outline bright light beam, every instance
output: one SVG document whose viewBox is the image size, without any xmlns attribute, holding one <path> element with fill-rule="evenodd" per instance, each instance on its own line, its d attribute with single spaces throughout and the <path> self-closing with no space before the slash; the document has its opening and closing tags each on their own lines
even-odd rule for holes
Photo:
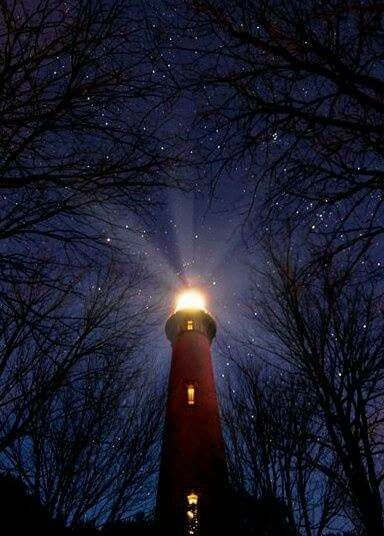
<svg viewBox="0 0 384 536">
<path fill-rule="evenodd" d="M 194 289 L 190 289 L 185 291 L 178 295 L 176 302 L 175 312 L 178 311 L 187 309 L 200 310 L 206 310 L 206 301 L 204 295 L 200 292 Z"/>
</svg>

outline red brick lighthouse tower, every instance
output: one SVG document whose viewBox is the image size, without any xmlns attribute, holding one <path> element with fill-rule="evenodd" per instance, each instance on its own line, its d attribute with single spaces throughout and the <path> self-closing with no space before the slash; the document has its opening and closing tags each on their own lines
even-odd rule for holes
<svg viewBox="0 0 384 536">
<path fill-rule="evenodd" d="M 206 311 L 203 297 L 196 291 L 190 290 L 182 294 L 177 304 L 176 311 L 166 322 L 166 334 L 172 345 L 172 357 L 161 462 L 157 509 L 159 522 L 164 534 L 171 536 L 198 535 L 212 534 L 210 527 L 217 527 L 217 523 L 223 515 L 223 503 L 227 480 L 224 447 L 221 428 L 218 402 L 215 387 L 211 358 L 210 346 L 216 332 L 216 325 L 213 319 Z"/>
</svg>

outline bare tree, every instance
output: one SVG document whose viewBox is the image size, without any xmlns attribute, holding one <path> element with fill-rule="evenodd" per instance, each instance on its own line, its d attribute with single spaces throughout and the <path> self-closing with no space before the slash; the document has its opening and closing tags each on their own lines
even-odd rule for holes
<svg viewBox="0 0 384 536">
<path fill-rule="evenodd" d="M 111 246 L 111 236 L 126 235 L 130 216 L 145 217 L 160 199 L 162 189 L 181 185 L 173 174 L 177 160 L 171 136 L 163 139 L 166 116 L 163 106 L 171 100 L 152 72 L 147 23 L 138 7 L 121 0 L 58 0 L 7 0 L 0 3 L 0 108 L 1 112 L 0 203 L 0 454 L 3 467 L 20 475 L 49 508 L 52 515 L 64 518 L 68 524 L 77 524 L 88 516 L 95 521 L 121 518 L 141 497 L 153 464 L 159 413 L 155 391 L 143 380 L 144 368 L 136 359 L 137 346 L 145 343 L 146 322 L 152 322 L 151 307 L 138 292 L 146 283 L 145 268 L 125 254 L 123 260 Z"/>
<path fill-rule="evenodd" d="M 282 499 L 286 505 L 292 532 L 309 536 L 322 536 L 343 513 L 344 501 L 341 497 L 340 490 L 318 467 L 320 463 L 332 466 L 330 454 L 317 440 L 319 428 L 316 410 L 304 384 L 289 374 L 270 369 L 262 370 L 256 355 L 245 359 L 240 357 L 245 348 L 240 348 L 235 356 L 231 348 L 231 355 L 227 356 L 235 367 L 231 383 L 226 390 L 227 395 L 224 405 L 224 417 L 232 482 L 235 487 L 259 500 L 265 497 L 274 497 Z"/>
<path fill-rule="evenodd" d="M 59 241 L 73 254 L 73 246 L 91 239 L 105 241 L 107 230 L 116 226 L 116 217 L 121 209 L 143 216 L 149 213 L 149 208 L 160 199 L 159 192 L 164 187 L 181 185 L 172 173 L 177 160 L 171 137 L 161 142 L 165 119 L 163 107 L 170 98 L 153 74 L 148 44 L 150 39 L 145 20 L 134 6 L 122 1 L 40 0 L 34 3 L 23 0 L 1 1 L 0 12 L 0 45 L 2 60 L 0 67 L 0 107 L 2 119 L 0 133 L 2 152 L 0 164 L 0 208 L 2 216 L 0 224 L 0 240 L 6 241 L 2 249 L 4 262 L 19 263 L 26 262 L 25 249 L 33 256 L 35 242 L 40 249 L 48 240 Z"/>
<path fill-rule="evenodd" d="M 306 265 L 294 260 L 291 255 L 281 255 L 270 251 L 268 274 L 258 274 L 257 288 L 250 304 L 254 323 L 255 319 L 268 338 L 268 352 L 273 360 L 304 381 L 308 387 L 306 398 L 312 406 L 317 408 L 317 419 L 321 425 L 317 433 L 317 442 L 325 451 L 325 458 L 316 461 L 316 467 L 348 496 L 352 516 L 362 534 L 373 535 L 383 532 L 382 485 L 383 477 L 382 451 L 384 347 L 381 297 L 376 285 L 364 275 L 352 269 L 349 261 Z M 331 466 L 325 460 L 337 460 L 338 466 Z"/>
<path fill-rule="evenodd" d="M 47 507 L 52 518 L 62 520 L 68 526 L 75 527 L 87 523 L 96 525 L 118 521 L 130 516 L 140 508 L 148 509 L 151 482 L 157 463 L 157 455 L 160 425 L 163 407 L 158 387 L 141 361 L 134 358 L 135 346 L 107 356 L 90 355 L 80 366 L 75 367 L 64 386 L 57 390 L 49 400 L 40 406 L 29 426 L 26 435 L 7 449 L 4 458 L 6 467 L 21 477 L 30 489 Z"/>
<path fill-rule="evenodd" d="M 128 344 L 135 345 L 142 336 L 142 329 L 150 311 L 137 295 L 137 282 L 144 283 L 143 276 L 132 270 L 131 277 L 122 278 L 118 271 L 114 274 L 112 270 L 99 274 L 79 274 L 75 280 L 73 273 L 65 273 L 60 266 L 53 277 L 52 266 L 48 265 L 51 276 L 50 282 L 57 281 L 56 285 L 47 283 L 44 269 L 33 284 L 12 279 L 7 286 L 2 286 L 0 385 L 0 420 L 1 424 L 0 451 L 24 435 L 39 408 L 46 403 L 57 389 L 66 384 L 73 370 L 92 355 L 95 360 L 116 353 L 120 355 Z"/>
<path fill-rule="evenodd" d="M 374 0 L 363 2 L 352 0 L 341 3 L 332 0 L 316 1 L 280 0 L 272 2 L 265 0 L 200 0 L 192 3 L 184 2 L 187 20 L 181 45 L 185 59 L 181 80 L 187 88 L 201 89 L 200 116 L 205 128 L 197 131 L 206 140 L 201 146 L 213 164 L 210 172 L 236 168 L 236 177 L 242 176 L 249 196 L 248 211 L 258 204 L 261 196 L 268 196 L 267 215 L 273 219 L 284 219 L 288 213 L 300 222 L 309 214 L 317 227 L 322 227 L 328 218 L 335 222 L 349 243 L 367 237 L 372 238 L 382 233 L 383 161 L 383 110 L 382 94 L 384 82 L 380 66 L 382 53 L 382 4 Z"/>
</svg>

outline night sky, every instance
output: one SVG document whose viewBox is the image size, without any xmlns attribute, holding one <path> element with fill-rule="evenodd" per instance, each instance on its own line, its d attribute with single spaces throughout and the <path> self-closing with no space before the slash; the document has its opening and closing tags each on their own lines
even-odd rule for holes
<svg viewBox="0 0 384 536">
<path fill-rule="evenodd" d="M 234 196 L 238 195 L 236 185 L 228 178 L 227 184 L 220 185 L 217 199 L 212 202 L 207 191 L 195 193 L 168 192 L 163 205 L 158 208 L 155 215 L 155 224 L 143 226 L 141 235 L 135 239 L 137 250 L 143 254 L 149 268 L 154 270 L 156 285 L 148 302 L 157 301 L 159 291 L 162 297 L 162 311 L 163 319 L 153 340 L 154 346 L 151 351 L 153 359 L 163 361 L 168 365 L 170 361 L 170 346 L 163 329 L 167 316 L 172 312 L 176 295 L 187 286 L 198 288 L 205 294 L 209 310 L 218 323 L 218 341 L 225 332 L 235 327 L 240 318 L 243 300 L 247 293 L 248 281 L 248 264 L 251 254 L 242 235 L 242 216 L 233 212 L 231 208 Z M 213 350 L 217 375 L 225 374 L 226 363 L 219 359 Z"/>
<path fill-rule="evenodd" d="M 157 112 L 159 122 L 163 124 L 159 141 L 161 152 L 176 150 L 183 162 L 180 167 L 169 171 L 183 181 L 188 191 L 167 189 L 159 194 L 159 205 L 154 207 L 151 218 L 142 221 L 140 217 L 127 214 L 119 215 L 123 237 L 126 224 L 136 232 L 126 234 L 124 247 L 129 254 L 142 255 L 148 267 L 155 275 L 155 286 L 142 297 L 150 304 L 161 301 L 158 329 L 153 337 L 153 349 L 148 350 L 155 361 L 170 363 L 170 347 L 164 332 L 165 321 L 173 310 L 175 297 L 186 286 L 196 287 L 205 293 L 209 310 L 218 322 L 218 341 L 241 320 L 241 311 L 249 289 L 248 264 L 261 256 L 254 241 L 251 248 L 247 233 L 248 216 L 252 217 L 252 227 L 261 226 L 254 214 L 248 215 L 253 185 L 249 183 L 248 166 L 241 161 L 220 171 L 220 180 L 216 181 L 216 167 L 222 155 L 221 134 L 217 126 L 201 120 L 201 111 L 209 103 L 210 93 L 180 90 L 170 104 L 164 103 Z M 139 13 L 148 20 L 156 39 L 160 34 L 161 48 L 150 51 L 150 79 L 171 92 L 176 80 L 180 83 L 188 73 L 191 56 L 195 55 L 199 38 L 194 31 L 183 32 L 182 12 L 175 3 L 157 2 L 149 9 L 147 5 Z M 220 360 L 213 350 L 217 377 L 222 377 L 228 364 Z"/>
<path fill-rule="evenodd" d="M 254 3 L 254 14 L 246 11 L 242 2 L 223 3 L 223 13 L 205 13 L 200 3 L 168 0 L 132 3 L 122 1 L 116 32 L 93 52 L 80 44 L 78 54 L 87 58 L 76 81 L 76 56 L 63 28 L 59 40 L 68 46 L 28 72 L 35 28 L 23 51 L 15 101 L 4 115 L 6 135 L 1 161 L 5 182 L 0 200 L 0 237 L 1 275 L 8 294 L 11 323 L 20 319 L 12 310 L 16 300 L 23 320 L 23 292 L 15 301 L 13 284 L 34 292 L 40 283 L 49 302 L 51 288 L 58 292 L 61 286 L 74 298 L 57 313 L 58 326 L 70 319 L 60 344 L 52 344 L 54 355 L 73 339 L 80 340 L 84 312 L 99 297 L 121 295 L 125 317 L 117 307 L 103 328 L 113 334 L 100 358 L 115 356 L 114 345 L 121 337 L 122 359 L 116 377 L 134 385 L 133 377 L 142 375 L 145 381 L 115 394 L 125 413 L 132 394 L 151 396 L 159 415 L 171 359 L 171 347 L 163 329 L 168 318 L 173 313 L 177 294 L 190 286 L 201 291 L 218 328 L 211 352 L 220 396 L 240 392 L 239 415 L 244 409 L 246 377 L 239 363 L 259 375 L 269 397 L 276 386 L 302 389 L 309 412 L 322 388 L 315 374 L 304 374 L 317 350 L 305 345 L 305 330 L 315 339 L 323 300 L 335 298 L 318 274 L 345 266 L 378 291 L 382 292 L 384 216 L 383 203 L 383 105 L 382 18 L 366 54 L 377 53 L 377 64 L 358 57 L 354 65 L 348 42 L 356 42 L 356 29 L 365 15 L 365 1 L 358 2 L 361 17 L 355 17 L 355 3 L 346 18 L 334 1 L 323 19 L 323 1 L 291 2 L 304 19 L 287 23 L 284 13 L 276 31 L 274 13 L 269 22 L 268 2 Z M 273 332 L 281 295 L 291 290 L 299 305 L 309 297 L 308 317 L 296 329 L 304 344 L 284 347 L 286 332 L 295 331 L 288 313 Z M 360 98 L 350 97 L 348 84 L 333 79 L 339 64 L 332 65 L 339 30 L 331 29 L 336 13 L 340 18 L 341 49 Z M 156 476 L 139 487 L 146 497 L 130 503 L 129 515 L 141 509 L 151 512 L 156 500 Z M 273 269 L 272 251 L 277 253 L 284 275 L 282 286 L 260 289 L 263 275 Z M 331 352 L 331 383 L 341 385 L 350 370 L 348 347 L 344 373 Z M 312 51 L 304 34 L 306 5 L 313 6 Z M 58 27 L 71 18 L 70 2 L 60 3 Z M 329 320 L 323 340 L 337 346 L 339 341 Z M 325 61 L 317 39 L 328 46 L 330 76 L 323 75 Z M 308 268 L 303 279 L 291 280 L 291 265 Z M 49 43 L 54 33 L 44 27 L 53 15 L 44 20 L 40 42 Z M 149 404 L 138 407 L 132 398 L 133 413 L 139 417 L 152 410 Z M 7 100 L 12 101 L 15 82 L 11 68 Z M 354 328 L 364 334 L 368 325 L 359 319 L 360 309 Z M 311 446 L 322 448 L 316 424 Z M 363 85 L 369 73 L 381 90 Z M 93 81 L 106 70 L 108 82 Z M 29 309 L 39 317 L 39 300 Z M 334 291 L 348 274 L 329 285 Z M 263 326 L 258 310 L 271 318 Z M 257 23 L 261 4 L 266 20 Z M 23 91 L 30 79 L 40 84 Z M 33 388 L 35 379 L 21 367 Z M 313 380 L 311 398 L 305 387 Z M 286 59 L 287 41 L 293 58 Z M 19 371 L 8 365 L 11 377 Z M 16 11 L 15 26 L 23 18 Z M 371 112 L 371 99 L 379 111 Z M 123 445 L 119 432 L 115 445 Z M 93 39 L 99 43 L 97 25 Z M 360 122 L 367 122 L 368 136 Z M 349 260 L 356 256 L 358 268 Z M 116 3 L 106 0 L 108 8 Z"/>
<path fill-rule="evenodd" d="M 254 188 L 269 162 L 261 152 L 259 160 L 250 162 L 245 154 L 232 161 L 228 155 L 240 140 L 235 136 L 229 142 L 214 122 L 204 121 L 204 109 L 221 96 L 204 86 L 195 91 L 181 91 L 171 104 L 165 104 L 158 110 L 159 120 L 164 122 L 159 143 L 162 152 L 174 148 L 181 153 L 185 163 L 174 171 L 191 191 L 167 190 L 160 194 L 161 204 L 154 208 L 153 220 L 143 223 L 136 218 L 128 226 L 140 229 L 136 236 L 129 236 L 128 249 L 144 256 L 156 276 L 156 287 L 146 297 L 151 304 L 161 296 L 164 321 L 172 310 L 174 297 L 180 289 L 188 285 L 199 288 L 206 294 L 209 309 L 218 322 L 218 343 L 231 331 L 244 326 L 244 308 L 252 284 L 249 267 L 251 265 L 262 271 L 267 267 L 262 245 L 263 239 L 272 237 L 272 232 L 261 211 L 265 198 L 263 187 Z M 212 53 L 206 57 L 205 49 L 216 50 L 217 44 L 195 29 L 184 31 L 182 12 L 173 2 L 156 3 L 149 9 L 144 8 L 143 15 L 151 22 L 152 30 L 156 36 L 160 35 L 161 47 L 150 52 L 151 69 L 149 74 L 152 80 L 172 91 L 176 80 L 181 84 L 193 80 L 194 72 L 189 66 L 196 60 L 205 70 L 217 62 L 224 71 L 231 68 L 231 61 Z M 317 245 L 317 239 L 335 231 L 350 207 L 348 201 L 329 206 L 325 203 L 317 206 L 309 201 L 302 204 L 294 213 L 297 235 L 305 250 L 310 241 Z M 161 323 L 154 339 L 153 359 L 170 356 L 170 348 Z M 350 224 L 351 228 L 359 225 L 374 211 L 375 199 L 367 197 Z M 288 146 L 285 136 L 276 130 L 267 149 L 273 157 L 280 154 Z M 377 239 L 371 249 L 375 265 L 380 271 L 383 263 L 381 241 Z M 222 377 L 229 363 L 218 358 L 219 351 L 213 350 L 214 360 L 218 378 Z M 285 216 L 284 199 L 276 201 L 273 211 L 277 220 Z M 305 82 L 299 89 L 308 98 L 318 90 Z M 341 226 L 335 242 L 343 245 L 348 238 Z"/>
</svg>

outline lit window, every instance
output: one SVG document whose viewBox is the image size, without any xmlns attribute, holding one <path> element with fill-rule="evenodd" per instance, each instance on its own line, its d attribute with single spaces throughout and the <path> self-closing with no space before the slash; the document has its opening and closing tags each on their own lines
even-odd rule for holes
<svg viewBox="0 0 384 536">
<path fill-rule="evenodd" d="M 187 387 L 187 399 L 188 405 L 194 405 L 195 403 L 195 387 L 193 384 L 189 384 Z"/>
<path fill-rule="evenodd" d="M 194 325 L 192 320 L 188 320 L 187 323 L 187 330 L 190 331 L 194 329 Z"/>
<path fill-rule="evenodd" d="M 198 497 L 195 493 L 191 492 L 187 497 L 188 507 L 186 512 L 187 520 L 187 535 L 197 535 L 198 531 L 198 507 L 197 505 L 198 501 Z"/>
<path fill-rule="evenodd" d="M 187 496 L 187 500 L 189 505 L 197 505 L 198 501 L 198 495 L 192 492 Z"/>
</svg>

